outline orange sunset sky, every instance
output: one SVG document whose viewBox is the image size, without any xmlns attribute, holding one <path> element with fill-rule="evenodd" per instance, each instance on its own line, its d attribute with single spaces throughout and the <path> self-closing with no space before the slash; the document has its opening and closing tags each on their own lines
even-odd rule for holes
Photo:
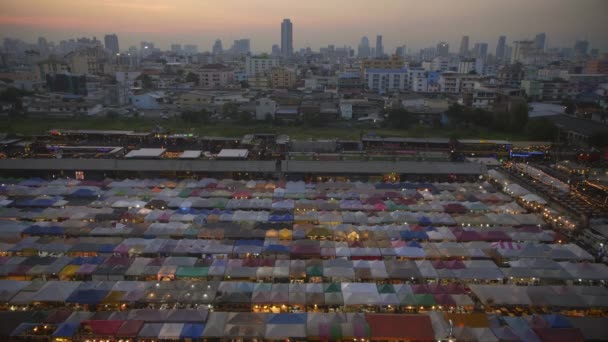
<svg viewBox="0 0 608 342">
<path fill-rule="evenodd" d="M 549 46 L 572 46 L 575 39 L 589 39 L 592 47 L 608 51 L 608 0 L 428 0 L 420 1 L 398 0 L 132 0 L 0 0 L 0 37 L 17 37 L 31 42 L 41 36 L 54 40 L 96 35 L 101 40 L 106 33 L 117 33 L 123 50 L 144 40 L 152 41 L 164 49 L 172 43 L 197 43 L 201 51 L 210 50 L 214 40 L 221 37 L 226 49 L 236 38 L 251 38 L 253 51 L 268 51 L 272 45 L 280 41 L 280 23 L 283 18 L 290 18 L 294 24 L 294 45 L 296 49 L 309 46 L 315 49 L 330 44 L 356 46 L 362 36 L 367 35 L 373 43 L 378 32 L 384 36 L 385 51 L 392 51 L 395 46 L 404 44 L 413 49 L 434 45 L 442 39 L 450 43 L 452 52 L 457 50 L 461 36 L 465 34 L 471 36 L 471 45 L 480 41 L 489 43 L 492 52 L 499 34 L 506 34 L 508 41 L 530 38 L 539 32 L 547 32 Z"/>
</svg>

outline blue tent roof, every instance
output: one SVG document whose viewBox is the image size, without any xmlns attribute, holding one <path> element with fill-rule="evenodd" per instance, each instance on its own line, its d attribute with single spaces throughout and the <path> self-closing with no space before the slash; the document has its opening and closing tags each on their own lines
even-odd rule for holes
<svg viewBox="0 0 608 342">
<path fill-rule="evenodd" d="M 105 257 L 99 256 L 95 256 L 97 257 L 77 257 L 73 259 L 70 263 L 70 264 L 75 265 L 92 264 L 96 264 L 97 265 L 101 264 L 105 261 Z"/>
<path fill-rule="evenodd" d="M 37 325 L 36 323 L 22 323 L 14 329 L 10 336 L 18 336 L 22 334 L 24 332 L 30 329 L 31 329 Z"/>
<path fill-rule="evenodd" d="M 74 336 L 79 327 L 79 323 L 73 324 L 75 323 L 63 323 L 59 325 L 59 326 L 52 335 L 54 337 L 70 337 Z"/>
<path fill-rule="evenodd" d="M 63 235 L 64 231 L 63 227 L 57 226 L 45 226 L 33 225 L 23 230 L 22 234 L 39 235 Z"/>
<path fill-rule="evenodd" d="M 551 328 L 570 328 L 572 327 L 568 319 L 561 315 L 557 314 L 551 314 L 547 315 L 543 315 L 543 319 L 548 323 Z"/>
<path fill-rule="evenodd" d="M 423 216 L 419 218 L 418 223 L 420 225 L 424 226 L 428 226 L 432 224 L 432 222 L 429 217 Z"/>
<path fill-rule="evenodd" d="M 236 240 L 234 244 L 234 246 L 257 246 L 262 247 L 264 243 L 264 241 L 262 240 Z"/>
<path fill-rule="evenodd" d="M 38 186 L 46 182 L 46 181 L 41 178 L 37 177 L 33 178 L 30 178 L 19 183 L 19 185 L 26 186 Z"/>
<path fill-rule="evenodd" d="M 73 303 L 85 304 L 89 304 L 93 305 L 98 304 L 109 294 L 109 290 L 90 289 L 84 290 L 78 290 L 71 294 L 66 300 L 66 302 Z"/>
<path fill-rule="evenodd" d="M 289 248 L 285 246 L 276 244 L 271 244 L 267 246 L 266 246 L 264 250 L 264 252 L 273 253 L 289 253 Z"/>
<path fill-rule="evenodd" d="M 305 313 L 284 313 L 280 314 L 271 315 L 268 320 L 266 324 L 305 324 L 307 320 L 307 317 Z"/>
<path fill-rule="evenodd" d="M 71 196 L 76 197 L 86 198 L 95 197 L 97 196 L 97 194 L 94 190 L 82 188 L 75 191 L 71 194 Z"/>
<path fill-rule="evenodd" d="M 180 334 L 180 338 L 193 338 L 193 339 L 201 337 L 205 327 L 205 324 L 199 323 L 185 323 Z"/>
<path fill-rule="evenodd" d="M 410 241 L 410 242 L 406 244 L 410 247 L 422 248 L 422 247 L 418 242 L 414 241 Z"/>
<path fill-rule="evenodd" d="M 272 215 L 269 217 L 269 221 L 274 222 L 290 222 L 294 220 L 294 219 L 293 215 L 289 214 L 284 214 L 286 215 Z"/>
</svg>

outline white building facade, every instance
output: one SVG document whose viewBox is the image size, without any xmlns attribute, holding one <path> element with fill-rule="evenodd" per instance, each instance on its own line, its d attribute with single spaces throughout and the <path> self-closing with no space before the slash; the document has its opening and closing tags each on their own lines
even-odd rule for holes
<svg viewBox="0 0 608 342">
<path fill-rule="evenodd" d="M 368 89 L 381 93 L 403 91 L 408 89 L 408 69 L 365 69 L 365 83 Z"/>
<path fill-rule="evenodd" d="M 249 55 L 246 59 L 245 67 L 246 75 L 251 76 L 268 71 L 275 67 L 279 66 L 279 60 L 275 58 L 265 57 L 249 57 Z"/>
</svg>

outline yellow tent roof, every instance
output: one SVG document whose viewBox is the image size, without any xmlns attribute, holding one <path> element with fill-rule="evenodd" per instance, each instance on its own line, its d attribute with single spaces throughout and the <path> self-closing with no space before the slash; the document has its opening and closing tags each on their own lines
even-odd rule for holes
<svg viewBox="0 0 608 342">
<path fill-rule="evenodd" d="M 63 276 L 66 277 L 75 275 L 78 270 L 79 270 L 80 266 L 81 265 L 67 265 L 59 272 L 59 276 Z"/>
</svg>

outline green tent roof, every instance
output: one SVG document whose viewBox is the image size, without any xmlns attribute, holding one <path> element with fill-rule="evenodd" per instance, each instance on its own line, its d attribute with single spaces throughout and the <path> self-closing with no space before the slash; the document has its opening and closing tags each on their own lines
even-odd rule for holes
<svg viewBox="0 0 608 342">
<path fill-rule="evenodd" d="M 382 284 L 377 286 L 378 288 L 378 293 L 395 293 L 395 290 L 393 285 L 391 284 Z"/>
<path fill-rule="evenodd" d="M 314 266 L 310 266 L 306 267 L 306 275 L 309 277 L 322 277 L 323 275 L 323 270 L 321 265 L 312 265 Z"/>
<path fill-rule="evenodd" d="M 181 277 L 206 277 L 208 274 L 208 267 L 185 266 L 184 266 L 180 266 L 179 268 L 178 266 L 176 273 L 176 277 L 180 278 Z"/>
<path fill-rule="evenodd" d="M 329 284 L 328 284 L 324 291 L 326 293 L 338 292 L 342 292 L 341 289 L 341 285 L 338 283 L 331 283 Z"/>
<path fill-rule="evenodd" d="M 434 297 L 430 294 L 415 294 L 414 297 L 415 301 L 415 305 L 426 306 L 431 306 L 436 305 L 436 302 Z"/>
</svg>

